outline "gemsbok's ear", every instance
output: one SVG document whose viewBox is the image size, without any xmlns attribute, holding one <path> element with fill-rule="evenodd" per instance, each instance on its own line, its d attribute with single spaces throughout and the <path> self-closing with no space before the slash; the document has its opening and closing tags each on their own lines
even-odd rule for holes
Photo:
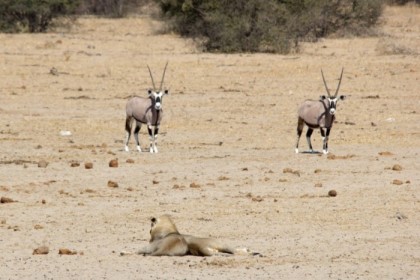
<svg viewBox="0 0 420 280">
<path fill-rule="evenodd" d="M 164 90 L 164 94 L 169 94 L 169 90 Z"/>
<path fill-rule="evenodd" d="M 326 96 L 325 95 L 321 95 L 320 98 L 321 100 L 325 100 L 326 98 Z"/>
<path fill-rule="evenodd" d="M 341 99 L 339 100 L 345 100 L 346 98 L 346 96 L 345 95 L 341 95 L 339 98 Z"/>
<path fill-rule="evenodd" d="M 147 91 L 149 96 L 152 94 L 152 90 L 151 89 L 147 89 L 149 90 Z"/>
</svg>

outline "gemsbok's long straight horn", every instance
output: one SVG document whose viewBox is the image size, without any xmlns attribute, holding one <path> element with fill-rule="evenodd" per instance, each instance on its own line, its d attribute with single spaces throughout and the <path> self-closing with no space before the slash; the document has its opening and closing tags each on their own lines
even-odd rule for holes
<svg viewBox="0 0 420 280">
<path fill-rule="evenodd" d="M 336 97 L 339 91 L 339 90 L 341 83 L 343 75 L 344 68 L 343 66 L 339 81 L 337 89 L 335 93 L 334 97 Z"/>
<path fill-rule="evenodd" d="M 329 97 L 331 97 L 330 92 L 327 85 L 324 75 L 322 70 L 321 68 L 321 72 L 323 80 L 327 93 Z"/>
<path fill-rule="evenodd" d="M 147 65 L 149 72 L 152 82 L 153 86 L 153 90 L 156 91 L 156 88 L 152 73 L 150 67 Z"/>
<path fill-rule="evenodd" d="M 163 90 L 162 89 L 163 84 L 166 71 L 168 63 L 168 61 L 165 66 L 164 71 L 162 77 L 160 86 L 159 91 Z"/>
</svg>

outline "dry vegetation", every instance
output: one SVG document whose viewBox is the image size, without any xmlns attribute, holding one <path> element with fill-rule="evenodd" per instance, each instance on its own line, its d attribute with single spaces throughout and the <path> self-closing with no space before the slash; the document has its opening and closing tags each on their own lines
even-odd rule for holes
<svg viewBox="0 0 420 280">
<path fill-rule="evenodd" d="M 420 8 L 413 6 L 387 8 L 381 22 L 379 37 L 324 40 L 304 45 L 300 54 L 287 56 L 263 54 L 216 55 L 199 53 L 193 44 L 174 35 L 156 35 L 162 25 L 148 17 L 134 17 L 125 19 L 81 18 L 73 31 L 42 34 L 0 35 L 0 198 L 1 279 L 217 279 L 390 279 L 420 279 L 420 235 L 419 176 L 420 132 L 419 128 L 420 82 Z M 149 217 L 170 213 L 181 231 L 197 235 L 209 235 L 262 253 L 263 257 L 232 256 L 161 258 L 134 256 L 118 257 L 119 250 L 133 251 L 148 242 Z M 123 151 L 125 102 L 132 94 L 145 95 L 150 83 L 146 63 L 157 73 L 162 70 L 167 60 L 169 64 L 166 80 L 171 94 L 164 99 L 165 114 L 159 137 L 159 154 L 136 153 L 132 141 L 130 154 Z M 349 97 L 339 104 L 336 123 L 330 138 L 330 155 L 294 154 L 297 105 L 306 98 L 316 98 L 324 92 L 320 71 L 321 66 L 332 89 L 342 65 L 345 69 L 341 92 Z M 313 147 L 321 150 L 321 136 L 314 132 Z M 148 138 L 144 130 L 141 135 L 142 146 L 147 148 Z"/>
</svg>

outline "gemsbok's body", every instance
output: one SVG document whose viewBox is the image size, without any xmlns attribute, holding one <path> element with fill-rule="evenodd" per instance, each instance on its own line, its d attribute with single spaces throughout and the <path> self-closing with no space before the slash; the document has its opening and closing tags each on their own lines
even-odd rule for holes
<svg viewBox="0 0 420 280">
<path fill-rule="evenodd" d="M 148 65 L 149 72 L 152 80 L 153 88 L 148 90 L 148 98 L 140 97 L 133 97 L 126 103 L 126 121 L 125 126 L 126 134 L 125 151 L 129 151 L 128 145 L 131 134 L 133 119 L 136 123 L 134 131 L 134 136 L 138 151 L 142 152 L 138 136 L 142 124 L 147 124 L 150 141 L 150 153 L 158 153 L 157 144 L 157 137 L 161 120 L 163 116 L 162 101 L 163 95 L 169 94 L 168 90 L 162 90 L 166 70 L 168 62 L 166 63 L 159 89 L 157 91 L 151 71 Z"/>
<path fill-rule="evenodd" d="M 344 68 L 342 70 L 337 89 L 334 96 L 331 95 L 326 83 L 322 70 L 321 71 L 322 76 L 328 97 L 324 95 L 320 97 L 320 100 L 307 100 L 302 103 L 298 110 L 298 117 L 296 151 L 298 153 L 299 140 L 303 130 L 305 123 L 308 127 L 306 135 L 307 140 L 310 152 L 313 152 L 313 150 L 310 138 L 313 132 L 313 130 L 319 128 L 323 141 L 323 153 L 328 154 L 328 138 L 335 119 L 336 108 L 338 100 L 344 100 L 345 96 L 342 95 L 337 98 L 342 78 Z"/>
</svg>

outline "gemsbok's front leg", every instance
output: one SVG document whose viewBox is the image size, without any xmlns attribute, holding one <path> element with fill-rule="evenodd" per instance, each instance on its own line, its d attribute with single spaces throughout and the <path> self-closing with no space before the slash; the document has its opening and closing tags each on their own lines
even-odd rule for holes
<svg viewBox="0 0 420 280">
<path fill-rule="evenodd" d="M 158 126 L 154 126 L 150 125 L 148 127 L 149 138 L 150 140 L 150 150 L 149 148 L 150 153 L 158 153 L 158 150 L 156 144 L 156 140 L 157 136 Z"/>
<path fill-rule="evenodd" d="M 327 128 L 325 133 L 324 129 L 321 129 L 321 134 L 323 138 L 323 152 L 324 154 L 328 154 L 328 140 L 331 129 L 332 128 Z"/>
<path fill-rule="evenodd" d="M 154 152 L 157 153 L 158 153 L 157 143 L 157 139 L 159 130 L 159 125 L 156 125 L 154 131 Z"/>
</svg>

